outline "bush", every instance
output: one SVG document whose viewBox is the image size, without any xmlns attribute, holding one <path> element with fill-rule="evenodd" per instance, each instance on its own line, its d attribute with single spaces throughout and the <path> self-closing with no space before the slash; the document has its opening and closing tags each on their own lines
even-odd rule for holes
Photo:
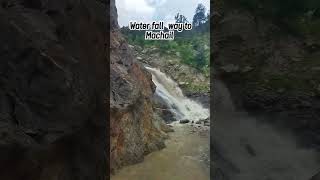
<svg viewBox="0 0 320 180">
<path fill-rule="evenodd" d="M 174 41 L 152 41 L 144 39 L 144 32 L 140 31 L 130 31 L 125 28 L 122 28 L 122 32 L 128 40 L 129 44 L 136 45 L 143 47 L 148 47 L 153 46 L 159 49 L 159 52 L 163 54 L 169 54 L 174 55 L 177 53 L 179 53 L 181 57 L 181 62 L 188 65 L 196 68 L 201 71 L 202 71 L 209 66 L 210 48 L 204 48 L 209 46 L 209 32 L 205 33 L 196 33 L 184 34 L 188 36 L 176 36 Z"/>
</svg>

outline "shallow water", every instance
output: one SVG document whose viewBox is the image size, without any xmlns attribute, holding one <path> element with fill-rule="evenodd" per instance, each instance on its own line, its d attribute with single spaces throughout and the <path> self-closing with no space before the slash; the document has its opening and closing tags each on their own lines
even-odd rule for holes
<svg viewBox="0 0 320 180">
<path fill-rule="evenodd" d="M 210 180 L 209 169 L 209 128 L 201 126 L 202 131 L 199 131 L 198 125 L 193 127 L 189 124 L 181 124 L 175 123 L 173 126 L 174 132 L 169 134 L 170 138 L 166 142 L 167 147 L 159 151 L 147 155 L 142 163 L 122 168 L 115 176 L 111 177 L 111 180 Z"/>
</svg>

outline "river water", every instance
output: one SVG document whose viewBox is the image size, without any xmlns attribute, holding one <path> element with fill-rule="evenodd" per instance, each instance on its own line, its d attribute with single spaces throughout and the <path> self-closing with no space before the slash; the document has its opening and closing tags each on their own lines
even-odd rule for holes
<svg viewBox="0 0 320 180">
<path fill-rule="evenodd" d="M 213 160 L 215 165 L 211 168 L 217 169 L 214 180 L 309 180 L 320 169 L 319 156 L 316 152 L 311 149 L 307 149 L 297 143 L 295 136 L 285 129 L 277 128 L 267 123 L 270 117 L 254 117 L 243 111 L 236 111 L 232 102 L 230 94 L 228 90 L 221 81 L 216 80 L 214 86 L 214 103 L 214 127 L 211 139 L 212 143 Z"/>
<path fill-rule="evenodd" d="M 319 171 L 320 167 L 319 158 L 319 154 L 311 149 L 307 149 L 297 143 L 295 136 L 286 130 L 277 128 L 267 123 L 269 117 L 254 117 L 243 111 L 237 111 L 233 104 L 231 96 L 228 90 L 220 80 L 214 81 L 214 127 L 211 139 L 209 127 L 200 125 L 194 123 L 184 124 L 180 124 L 177 120 L 187 119 L 195 122 L 209 117 L 209 110 L 204 108 L 199 104 L 192 100 L 185 97 L 176 82 L 157 69 L 151 68 L 147 68 L 152 75 L 152 79 L 156 86 L 156 94 L 165 102 L 167 106 L 175 116 L 176 121 L 171 124 L 175 131 L 169 134 L 170 138 L 166 142 L 166 148 L 156 152 L 151 153 L 145 157 L 143 162 L 135 165 L 124 167 L 111 178 L 113 180 L 210 180 L 210 169 L 215 171 L 211 174 L 214 180 L 308 180 Z M 209 164 L 210 140 L 211 142 L 213 166 L 210 168 Z"/>
<path fill-rule="evenodd" d="M 169 134 L 169 139 L 165 141 L 166 148 L 156 152 L 151 153 L 145 157 L 144 161 L 141 163 L 125 167 L 111 177 L 111 180 L 210 180 L 210 159 L 209 155 L 210 153 L 209 146 L 210 128 L 207 126 L 196 124 L 197 121 L 204 119 L 209 118 L 209 110 L 204 108 L 198 103 L 184 96 L 182 91 L 176 83 L 164 73 L 157 69 L 148 67 L 147 69 L 152 75 L 152 79 L 156 87 L 156 93 L 166 104 L 169 109 L 175 116 L 176 121 L 170 124 L 175 131 Z M 181 124 L 177 120 L 187 119 L 195 123 Z"/>
</svg>

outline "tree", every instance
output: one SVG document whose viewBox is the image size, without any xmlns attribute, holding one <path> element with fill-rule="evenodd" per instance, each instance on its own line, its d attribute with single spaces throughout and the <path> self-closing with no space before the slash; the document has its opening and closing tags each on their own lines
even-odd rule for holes
<svg viewBox="0 0 320 180">
<path fill-rule="evenodd" d="M 206 12 L 206 7 L 202 4 L 201 3 L 199 4 L 198 5 L 196 9 L 195 14 L 193 18 L 193 25 L 194 27 L 198 27 L 205 23 L 207 19 Z"/>
<path fill-rule="evenodd" d="M 208 11 L 206 19 L 206 21 L 210 23 L 210 11 Z"/>
<path fill-rule="evenodd" d="M 195 59 L 196 63 L 196 67 L 199 69 L 202 69 L 206 64 L 206 60 L 205 51 L 203 46 L 199 46 L 197 52 Z"/>
<path fill-rule="evenodd" d="M 187 18 L 183 15 L 178 13 L 177 14 L 175 17 L 176 23 L 187 23 L 188 22 Z"/>
</svg>

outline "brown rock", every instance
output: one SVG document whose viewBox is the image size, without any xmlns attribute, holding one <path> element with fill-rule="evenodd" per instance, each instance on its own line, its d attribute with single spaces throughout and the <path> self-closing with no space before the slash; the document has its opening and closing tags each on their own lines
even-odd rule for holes
<svg viewBox="0 0 320 180">
<path fill-rule="evenodd" d="M 111 111 L 110 116 L 110 169 L 112 173 L 123 166 L 141 162 L 143 159 L 144 155 L 164 147 L 164 136 L 159 122 L 155 119 L 151 100 L 155 90 L 155 86 L 152 81 L 152 76 L 145 68 L 140 66 L 136 61 L 127 43 L 119 31 L 118 26 L 114 24 L 111 31 L 110 48 L 111 52 L 110 67 L 110 84 L 111 88 L 110 95 L 110 107 Z M 112 22 L 117 22 L 116 18 L 116 14 L 112 15 L 111 14 Z M 112 6 L 112 12 L 116 12 L 115 6 Z"/>
</svg>

